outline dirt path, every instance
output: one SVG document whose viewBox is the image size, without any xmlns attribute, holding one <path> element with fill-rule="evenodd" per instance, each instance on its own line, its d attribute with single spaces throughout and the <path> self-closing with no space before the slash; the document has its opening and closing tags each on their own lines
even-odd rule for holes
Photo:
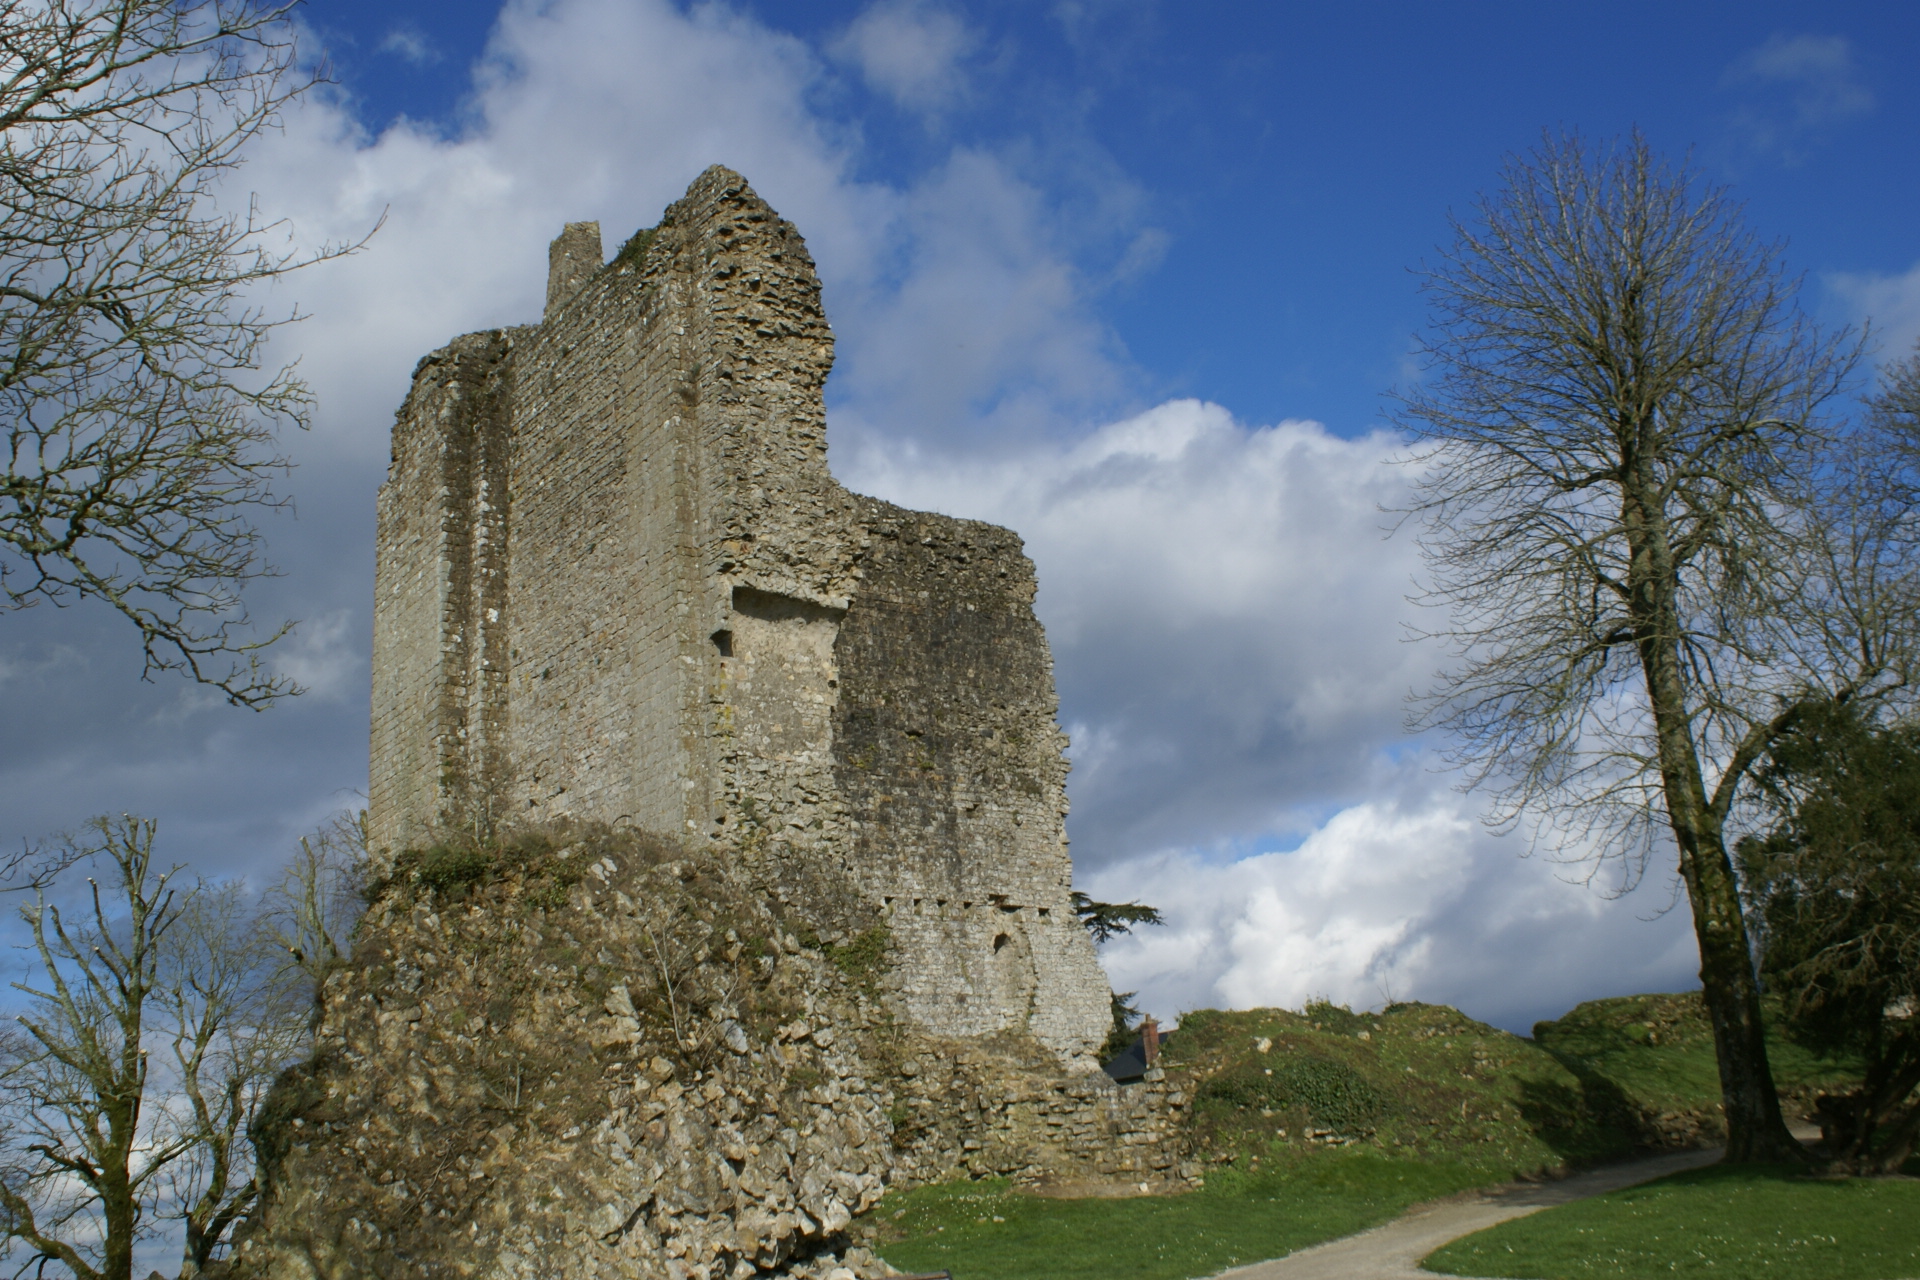
<svg viewBox="0 0 1920 1280">
<path fill-rule="evenodd" d="M 1214 1280 L 1433 1280 L 1433 1274 L 1418 1269 L 1419 1260 L 1450 1241 L 1513 1218 L 1712 1163 L 1721 1158 L 1718 1148 L 1646 1158 L 1587 1172 L 1554 1183 L 1504 1185 L 1425 1204 L 1380 1227 L 1272 1260 L 1221 1272 Z"/>
</svg>

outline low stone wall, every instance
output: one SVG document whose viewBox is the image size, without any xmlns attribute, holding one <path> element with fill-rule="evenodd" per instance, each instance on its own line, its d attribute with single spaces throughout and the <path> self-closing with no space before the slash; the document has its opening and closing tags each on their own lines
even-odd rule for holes
<svg viewBox="0 0 1920 1280">
<path fill-rule="evenodd" d="M 1189 1134 L 1190 1095 L 1156 1070 L 1143 1082 L 1121 1086 L 1100 1075 L 1066 1075 L 1048 1069 L 1038 1045 L 1026 1050 L 1004 1037 L 984 1044 L 929 1042 L 918 1057 L 904 1064 L 893 1088 L 894 1145 L 897 1151 L 893 1180 L 901 1183 L 936 1182 L 962 1172 L 973 1177 L 1007 1176 L 1023 1184 L 1043 1188 L 1077 1188 L 1091 1193 L 1139 1187 L 1159 1193 L 1202 1185 L 1202 1166 L 1194 1157 Z"/>
</svg>

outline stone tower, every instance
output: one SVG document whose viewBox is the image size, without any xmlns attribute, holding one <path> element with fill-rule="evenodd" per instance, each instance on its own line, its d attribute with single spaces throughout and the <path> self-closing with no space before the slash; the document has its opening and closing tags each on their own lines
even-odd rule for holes
<svg viewBox="0 0 1920 1280">
<path fill-rule="evenodd" d="M 1108 987 L 1070 904 L 1063 747 L 1046 637 L 1032 610 L 1035 575 L 1016 534 L 991 525 L 906 510 L 844 490 L 828 472 L 822 391 L 834 353 L 813 264 L 800 236 L 731 171 L 716 166 L 603 266 L 597 223 L 570 224 L 553 244 L 546 310 L 541 324 L 467 335 L 421 361 L 394 427 L 391 472 L 380 493 L 369 822 L 376 859 L 424 844 L 443 831 L 573 818 L 637 826 L 738 848 L 792 911 L 831 939 L 882 920 L 890 931 L 894 1000 L 929 1032 L 971 1036 L 1024 1027 L 1070 1065 L 1087 1066 L 1109 1023 Z"/>
</svg>

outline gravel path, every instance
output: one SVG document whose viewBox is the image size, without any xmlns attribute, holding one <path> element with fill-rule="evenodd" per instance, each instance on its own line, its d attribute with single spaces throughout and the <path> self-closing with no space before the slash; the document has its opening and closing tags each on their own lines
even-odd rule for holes
<svg viewBox="0 0 1920 1280">
<path fill-rule="evenodd" d="M 1551 1183 L 1507 1185 L 1463 1194 L 1416 1207 L 1383 1226 L 1272 1260 L 1219 1273 L 1218 1280 L 1433 1280 L 1433 1273 L 1419 1271 L 1418 1261 L 1451 1240 L 1530 1213 L 1716 1162 L 1721 1154 L 1718 1148 L 1656 1156 L 1591 1171 Z"/>
</svg>

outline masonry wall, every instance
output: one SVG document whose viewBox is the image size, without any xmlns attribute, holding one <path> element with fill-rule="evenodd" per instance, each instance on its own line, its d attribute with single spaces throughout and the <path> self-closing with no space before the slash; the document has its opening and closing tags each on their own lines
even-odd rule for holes
<svg viewBox="0 0 1920 1280">
<path fill-rule="evenodd" d="M 394 849 L 422 843 L 446 827 L 468 825 L 485 814 L 505 781 L 506 693 L 502 618 L 508 593 L 505 547 L 512 337 L 503 331 L 466 336 L 421 361 L 394 428 L 389 479 L 379 494 L 369 811 L 373 847 Z"/>
<path fill-rule="evenodd" d="M 572 223 L 554 245 L 547 314 L 539 326 L 466 337 L 424 361 L 395 428 L 394 465 L 380 503 L 372 834 L 386 856 L 448 827 L 590 818 L 719 843 L 753 862 L 770 892 L 831 940 L 886 925 L 898 1002 L 916 1023 L 946 1035 L 1025 1029 L 1062 1058 L 1086 1067 L 1108 1024 L 1108 988 L 1070 906 L 1062 747 L 1046 639 L 1032 612 L 1034 575 L 1015 535 L 992 526 L 903 510 L 846 492 L 827 470 L 823 389 L 834 351 L 812 262 L 800 237 L 735 174 L 716 167 L 600 270 L 597 227 Z"/>
<path fill-rule="evenodd" d="M 961 1035 L 997 1031 L 1008 1007 L 1030 1004 L 1035 1032 L 1048 1042 L 1108 1018 L 1107 986 L 1086 981 L 1078 956 L 1089 948 L 1082 927 L 1067 905 L 1071 871 L 1064 831 L 1066 766 L 1049 650 L 1032 606 L 1038 584 L 1016 534 L 993 525 L 934 516 L 862 499 L 863 579 L 837 638 L 836 651 L 843 680 L 832 740 L 838 791 L 859 818 L 851 833 L 852 863 L 865 890 L 884 904 L 890 929 L 901 942 L 900 990 L 916 1021 Z"/>
<path fill-rule="evenodd" d="M 690 602 L 701 590 L 694 543 L 696 482 L 683 377 L 697 358 L 688 351 L 686 285 L 675 274 L 628 259 L 600 273 L 545 321 L 519 357 L 513 455 L 514 516 L 511 543 L 516 589 L 510 614 L 515 816 L 535 823 L 572 816 L 674 832 L 683 828 L 692 769 L 684 720 L 699 681 Z"/>
</svg>

